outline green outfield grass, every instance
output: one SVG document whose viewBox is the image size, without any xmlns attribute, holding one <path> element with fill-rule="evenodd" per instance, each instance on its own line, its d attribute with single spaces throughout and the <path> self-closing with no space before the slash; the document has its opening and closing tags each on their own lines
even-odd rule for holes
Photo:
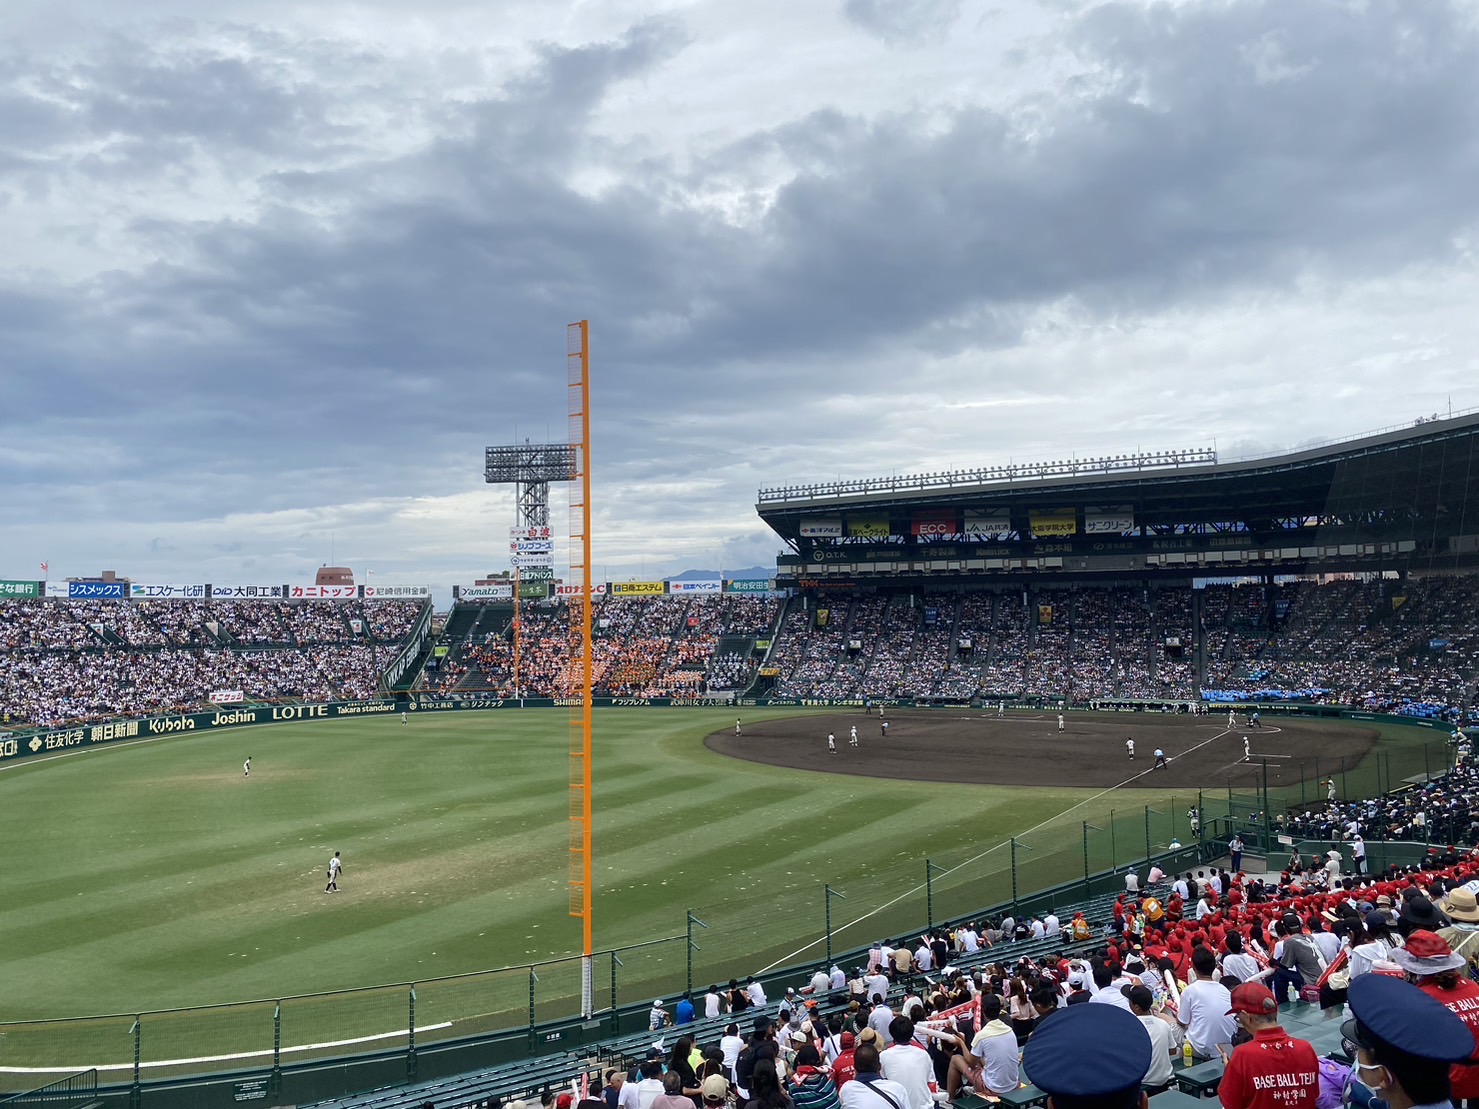
<svg viewBox="0 0 1479 1109">
<path fill-rule="evenodd" d="M 5 925 L 0 954 L 4 1020 L 119 1013 L 304 994 L 523 964 L 580 953 L 579 924 L 566 913 L 567 717 L 533 710 L 289 724 L 142 743 L 16 766 L 0 774 L 1 900 Z M 832 904 L 838 951 L 923 924 L 925 857 L 950 871 L 935 878 L 935 916 L 964 913 L 1011 896 L 1007 836 L 1021 836 L 1025 891 L 1081 870 L 1083 820 L 1107 825 L 1110 808 L 1133 813 L 1132 832 L 1147 802 L 1166 812 L 1167 828 L 1188 799 L 1122 789 L 1082 805 L 1089 791 L 911 783 L 802 772 L 738 762 L 704 749 L 701 737 L 734 721 L 731 711 L 614 709 L 598 713 L 596 726 L 595 937 L 598 950 L 681 933 L 690 908 L 711 926 L 697 935 L 696 986 L 783 960 L 821 959 L 824 881 L 846 895 Z M 284 1006 L 284 1039 L 291 1013 L 297 1041 L 404 1026 L 404 991 Z M 418 1024 L 473 1016 L 495 1025 L 528 998 L 526 972 L 418 989 Z M 623 955 L 623 1002 L 682 986 L 684 949 L 677 942 Z M 174 1059 L 194 1051 L 195 1019 L 183 1019 L 150 1053 Z M 566 998 L 576 982 L 573 966 L 540 971 L 540 1000 Z M 335 849 L 344 853 L 342 894 L 323 893 L 326 860 Z M 225 1029 L 238 1016 L 260 1030 L 260 1010 L 228 1010 L 213 1017 Z M 609 962 L 599 963 L 598 984 L 605 994 Z M 323 1013 L 355 1013 L 336 1024 Z"/>
</svg>

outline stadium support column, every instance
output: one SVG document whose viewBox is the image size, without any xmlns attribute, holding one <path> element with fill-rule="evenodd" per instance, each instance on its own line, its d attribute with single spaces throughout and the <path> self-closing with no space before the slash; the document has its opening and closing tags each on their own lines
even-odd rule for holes
<svg viewBox="0 0 1479 1109">
<path fill-rule="evenodd" d="M 569 913 L 582 919 L 581 1013 L 588 1020 L 594 1012 L 592 896 L 592 737 L 593 660 L 592 637 L 590 403 L 589 372 L 589 323 L 583 321 L 567 326 L 567 438 L 573 448 L 574 470 L 570 501 L 570 576 L 576 589 L 569 608 L 571 652 L 576 689 L 566 693 L 572 701 L 569 741 L 569 821 L 570 825 Z"/>
</svg>

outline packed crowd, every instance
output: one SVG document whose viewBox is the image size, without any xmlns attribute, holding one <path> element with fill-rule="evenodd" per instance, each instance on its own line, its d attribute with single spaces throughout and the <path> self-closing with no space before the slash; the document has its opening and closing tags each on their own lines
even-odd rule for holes
<svg viewBox="0 0 1479 1109">
<path fill-rule="evenodd" d="M 246 700 L 363 698 L 375 694 L 382 674 L 421 612 L 419 601 L 79 601 L 19 600 L 0 602 L 0 712 L 8 725 L 54 726 L 151 713 L 182 711 L 207 705 L 216 690 L 239 691 Z"/>
<path fill-rule="evenodd" d="M 837 964 L 816 967 L 808 983 L 773 999 L 754 977 L 651 1006 L 649 1028 L 658 1041 L 631 1071 L 609 1070 L 595 1096 L 612 1109 L 679 1109 L 758 1105 L 770 1109 L 930 1109 L 969 1094 L 1000 1101 L 1030 1082 L 1065 1105 L 1134 1106 L 1175 1084 L 1175 1060 L 1221 1063 L 1217 1100 L 1228 1109 L 1337 1104 L 1381 1090 L 1393 1105 L 1433 1104 L 1479 1096 L 1479 917 L 1479 861 L 1469 855 L 1434 855 L 1426 866 L 1357 880 L 1295 865 L 1267 881 L 1216 868 L 1171 876 L 1152 868 L 1146 885 L 1118 897 L 1108 921 L 1046 915 L 967 923 L 932 934 L 876 944 L 850 973 Z M 1339 1051 L 1279 1006 L 1303 1000 L 1314 1008 L 1344 1008 Z M 697 1037 L 684 1030 L 701 1019 L 724 1034 Z"/>
<path fill-rule="evenodd" d="M 1419 786 L 1370 799 L 1349 802 L 1334 800 L 1277 817 L 1280 832 L 1304 839 L 1343 840 L 1358 834 L 1376 840 L 1419 840 L 1470 846 L 1479 844 L 1479 769 L 1465 758 L 1453 771 Z"/>
<path fill-rule="evenodd" d="M 756 665 L 751 650 L 718 652 L 720 641 L 728 636 L 754 640 L 772 634 L 782 602 L 768 596 L 698 596 L 622 597 L 599 599 L 592 611 L 593 680 L 597 695 L 619 697 L 691 697 L 710 691 L 742 689 L 751 683 Z M 564 604 L 530 604 L 521 607 L 517 637 L 512 622 L 469 638 L 455 649 L 427 679 L 425 689 L 439 691 L 488 692 L 499 696 L 560 697 L 579 687 L 578 674 L 570 653 L 572 611 Z"/>
</svg>

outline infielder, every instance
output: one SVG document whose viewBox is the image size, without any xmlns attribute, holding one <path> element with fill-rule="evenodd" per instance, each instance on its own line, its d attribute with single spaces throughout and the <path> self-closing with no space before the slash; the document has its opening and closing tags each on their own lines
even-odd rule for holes
<svg viewBox="0 0 1479 1109">
<path fill-rule="evenodd" d="M 1250 741 L 1248 736 L 1243 736 L 1244 756 L 1245 761 L 1249 761 L 1251 757 Z"/>
<path fill-rule="evenodd" d="M 741 736 L 741 721 L 737 718 L 735 726 L 735 736 Z"/>
<path fill-rule="evenodd" d="M 1063 715 L 1060 712 L 1057 716 L 1057 730 L 1060 732 L 1064 731 L 1065 725 L 1065 720 Z"/>
<path fill-rule="evenodd" d="M 882 738 L 887 738 L 889 727 L 889 722 L 886 720 L 882 720 L 880 724 Z"/>
<path fill-rule="evenodd" d="M 855 725 L 852 725 L 850 731 L 850 745 L 854 746 L 858 746 L 858 740 L 857 729 Z"/>
<path fill-rule="evenodd" d="M 827 734 L 827 744 L 829 752 L 835 752 L 836 748 L 835 745 L 835 734 L 830 732 Z"/>
<path fill-rule="evenodd" d="M 1129 737 L 1126 741 L 1126 747 L 1129 759 L 1133 762 L 1135 755 L 1135 746 L 1133 738 Z"/>
</svg>

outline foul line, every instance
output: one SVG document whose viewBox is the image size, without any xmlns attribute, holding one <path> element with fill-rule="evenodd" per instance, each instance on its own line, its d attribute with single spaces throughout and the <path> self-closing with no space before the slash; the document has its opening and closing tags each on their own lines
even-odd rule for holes
<svg viewBox="0 0 1479 1109">
<path fill-rule="evenodd" d="M 255 1051 L 139 1063 L 140 1069 L 145 1069 L 239 1060 L 271 1056 L 272 1049 Z M 409 1036 L 409 1028 L 367 1036 L 281 1048 L 280 1053 L 285 1054 L 355 1045 L 380 1040 Z M 26 1067 L 0 1066 L 0 1072 L 24 1074 L 62 1073 L 83 1070 L 112 1071 L 132 1071 L 134 1063 L 118 1064 L 73 1064 L 63 1067 Z M 439 1030 L 451 1027 L 452 1021 L 417 1027 L 418 1032 Z"/>
<path fill-rule="evenodd" d="M 1153 772 L 1155 768 L 1153 764 L 1148 769 L 1135 774 L 1121 782 L 1100 791 L 1011 838 L 1024 837 L 1074 811 L 1092 803 L 1111 792 L 1128 785 Z M 862 923 L 925 888 L 925 883 L 919 883 L 888 901 L 877 906 L 851 921 L 838 925 L 833 934 Z M 760 974 L 797 959 L 825 941 L 824 937 L 812 941 L 788 955 L 783 956 L 756 972 Z M 972 857 L 941 872 L 946 875 L 965 867 L 1005 847 L 1008 843 L 999 843 Z M 1184 757 L 1227 735 L 1235 734 L 1233 730 L 1226 729 L 1180 753 L 1168 761 Z"/>
</svg>

